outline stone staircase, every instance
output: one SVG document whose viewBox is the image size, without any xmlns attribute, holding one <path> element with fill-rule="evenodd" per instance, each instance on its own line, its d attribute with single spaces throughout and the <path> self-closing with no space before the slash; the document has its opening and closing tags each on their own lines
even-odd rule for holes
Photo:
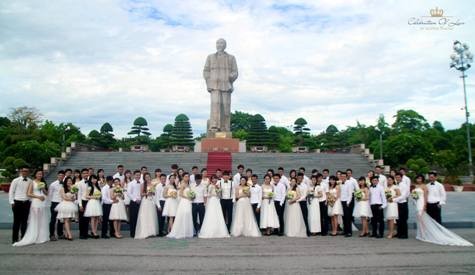
<svg viewBox="0 0 475 275">
<path fill-rule="evenodd" d="M 243 164 L 246 169 L 249 168 L 253 169 L 253 172 L 259 175 L 262 175 L 270 168 L 277 172 L 277 168 L 281 166 L 285 169 L 285 173 L 288 174 L 291 169 L 297 169 L 300 167 L 305 167 L 307 175 L 310 175 L 312 169 L 318 169 L 320 172 L 327 167 L 332 175 L 337 170 L 345 170 L 350 167 L 353 171 L 354 177 L 365 176 L 368 171 L 373 168 L 365 157 L 359 154 L 343 153 L 286 153 L 235 153 L 233 156 L 233 169 L 235 170 L 239 164 Z"/>
<path fill-rule="evenodd" d="M 46 178 L 47 182 L 52 182 L 56 177 L 56 171 L 67 168 L 76 169 L 91 167 L 104 169 L 107 175 L 112 175 L 115 171 L 118 164 L 124 165 L 126 169 L 134 170 L 138 169 L 142 166 L 147 166 L 151 174 L 157 168 L 161 168 L 163 172 L 169 173 L 171 164 L 176 163 L 187 171 L 190 171 L 192 166 L 196 165 L 201 169 L 207 165 L 208 156 L 207 153 L 170 153 L 148 152 L 90 152 L 76 151 L 66 161 L 62 161 L 54 168 L 51 171 Z M 261 177 L 266 172 L 268 168 L 276 169 L 280 166 L 284 167 L 287 173 L 292 169 L 297 169 L 302 166 L 306 168 L 308 175 L 315 168 L 321 171 L 324 168 L 328 168 L 332 174 L 338 169 L 343 170 L 349 168 L 353 169 L 355 178 L 366 174 L 372 167 L 367 159 L 360 154 L 342 153 L 304 153 L 300 154 L 288 153 L 234 153 L 232 156 L 232 168 L 234 172 L 238 164 L 243 164 L 246 168 L 250 168 Z"/>
</svg>

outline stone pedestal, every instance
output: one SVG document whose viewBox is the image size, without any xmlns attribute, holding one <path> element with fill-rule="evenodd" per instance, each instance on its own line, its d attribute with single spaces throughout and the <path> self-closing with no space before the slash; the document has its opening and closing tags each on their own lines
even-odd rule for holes
<svg viewBox="0 0 475 275">
<path fill-rule="evenodd" d="M 207 137 L 210 138 L 227 138 L 232 139 L 232 132 L 224 132 L 216 131 L 218 132 L 208 131 Z"/>
<path fill-rule="evenodd" d="M 240 152 L 240 141 L 239 139 L 227 138 L 203 138 L 201 141 L 201 152 L 207 153 L 210 152 L 223 152 L 236 153 Z"/>
</svg>

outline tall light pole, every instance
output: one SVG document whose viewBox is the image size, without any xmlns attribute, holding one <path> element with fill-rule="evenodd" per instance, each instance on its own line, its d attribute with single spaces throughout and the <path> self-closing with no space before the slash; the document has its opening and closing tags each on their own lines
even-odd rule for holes
<svg viewBox="0 0 475 275">
<path fill-rule="evenodd" d="M 472 157 L 471 142 L 470 131 L 469 116 L 470 116 L 467 105 L 467 98 L 465 78 L 468 76 L 464 73 L 472 66 L 469 64 L 473 62 L 473 54 L 469 51 L 469 47 L 466 43 L 462 43 L 456 40 L 453 45 L 454 53 L 450 56 L 451 60 L 450 67 L 460 71 L 462 75 L 464 96 L 465 110 L 466 126 L 467 144 L 468 152 L 469 170 L 470 176 L 473 180 L 473 170 Z"/>
</svg>

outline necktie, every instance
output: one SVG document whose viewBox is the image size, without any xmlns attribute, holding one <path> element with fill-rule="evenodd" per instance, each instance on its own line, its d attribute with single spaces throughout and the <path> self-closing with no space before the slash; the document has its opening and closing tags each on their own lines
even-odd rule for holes
<svg viewBox="0 0 475 275">
<path fill-rule="evenodd" d="M 27 181 L 27 178 L 25 177 L 24 176 L 23 181 Z"/>
</svg>

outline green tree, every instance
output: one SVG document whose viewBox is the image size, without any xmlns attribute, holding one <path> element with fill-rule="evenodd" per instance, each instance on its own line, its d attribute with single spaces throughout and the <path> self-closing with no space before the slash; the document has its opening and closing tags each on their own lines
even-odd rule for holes
<svg viewBox="0 0 475 275">
<path fill-rule="evenodd" d="M 242 141 L 243 140 L 247 140 L 248 136 L 249 136 L 249 134 L 246 130 L 240 129 L 238 130 L 237 130 L 233 132 L 232 133 L 233 138 L 236 138 Z"/>
<path fill-rule="evenodd" d="M 101 133 L 108 133 L 112 134 L 113 130 L 113 128 L 109 122 L 104 123 L 101 127 L 100 130 Z"/>
<path fill-rule="evenodd" d="M 409 170 L 410 176 L 414 178 L 416 175 L 421 174 L 425 174 L 429 172 L 430 170 L 428 163 L 422 158 L 420 158 L 412 159 L 412 158 L 407 161 L 406 166 L 407 166 Z"/>
<path fill-rule="evenodd" d="M 132 130 L 128 132 L 128 135 L 137 135 L 137 139 L 138 138 L 142 135 L 149 136 L 152 134 L 149 132 L 149 128 L 147 128 L 148 124 L 145 118 L 141 117 L 138 117 L 134 120 L 133 125 L 131 128 Z"/>
<path fill-rule="evenodd" d="M 398 110 L 396 115 L 394 116 L 396 119 L 392 126 L 396 132 L 421 132 L 430 128 L 430 126 L 424 117 L 415 111 L 413 110 Z"/>
<path fill-rule="evenodd" d="M 326 129 L 325 133 L 330 135 L 334 135 L 338 133 L 339 131 L 337 127 L 335 125 L 331 124 L 332 125 L 329 125 Z"/>
<path fill-rule="evenodd" d="M 170 149 L 171 147 L 171 134 L 174 128 L 172 124 L 166 124 L 163 129 L 163 132 L 158 139 L 157 144 L 158 148 L 161 149 Z"/>
<path fill-rule="evenodd" d="M 281 152 L 291 152 L 294 140 L 294 134 L 285 127 L 270 126 L 268 130 L 269 134 L 270 141 L 269 146 L 271 150 L 277 150 Z"/>
<path fill-rule="evenodd" d="M 2 167 L 6 170 L 1 175 L 10 180 L 13 180 L 18 174 L 17 170 L 21 167 L 24 166 L 28 166 L 28 165 L 24 160 L 20 158 L 16 158 L 12 156 L 8 156 L 10 157 L 5 158 L 2 164 Z"/>
<path fill-rule="evenodd" d="M 268 146 L 269 142 L 269 135 L 266 123 L 264 118 L 259 114 L 255 114 L 251 119 L 251 126 L 248 132 L 249 133 L 247 141 L 248 146 Z"/>
<path fill-rule="evenodd" d="M 235 113 L 231 113 L 231 131 L 234 132 L 239 130 L 243 130 L 248 131 L 251 127 L 251 122 L 250 122 L 253 116 L 253 115 L 248 113 L 237 111 L 233 112 Z"/>
<path fill-rule="evenodd" d="M 193 134 L 189 119 L 185 114 L 178 114 L 180 115 L 176 116 L 175 121 L 173 128 L 171 132 L 171 144 L 174 145 L 184 146 L 188 146 L 192 147 L 194 145 Z"/>
<path fill-rule="evenodd" d="M 11 125 L 11 121 L 6 117 L 0 117 L 0 127 L 9 127 Z"/>
<path fill-rule="evenodd" d="M 383 144 L 383 148 L 385 163 L 395 166 L 406 163 L 409 159 L 414 158 L 419 158 L 424 159 L 430 162 L 433 156 L 432 155 L 433 149 L 432 145 L 425 140 L 421 135 L 410 133 L 401 133 L 401 134 L 390 136 Z M 378 149 L 374 150 L 379 153 Z"/>
<path fill-rule="evenodd" d="M 307 126 L 306 128 L 307 122 L 304 118 L 298 118 L 294 123 L 293 129 L 295 134 L 298 135 L 308 135 L 310 130 Z"/>
</svg>

